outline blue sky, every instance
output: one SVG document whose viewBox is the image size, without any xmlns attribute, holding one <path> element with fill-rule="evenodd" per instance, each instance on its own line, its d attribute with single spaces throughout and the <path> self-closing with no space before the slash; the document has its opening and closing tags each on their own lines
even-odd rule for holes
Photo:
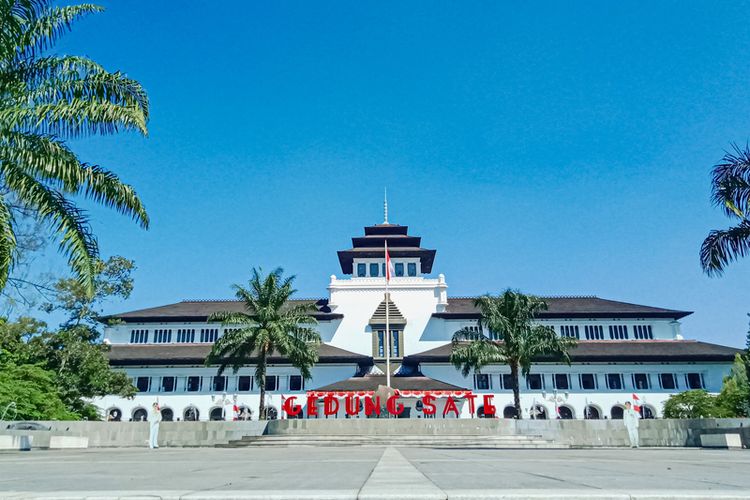
<svg viewBox="0 0 750 500">
<path fill-rule="evenodd" d="M 392 222 L 409 225 L 426 247 L 438 249 L 434 270 L 445 274 L 453 296 L 496 292 L 508 287 L 545 295 L 593 294 L 618 300 L 696 311 L 682 322 L 685 336 L 742 346 L 750 313 L 750 260 L 731 265 L 723 279 L 708 279 L 700 270 L 697 251 L 708 230 L 729 224 L 710 203 L 710 169 L 732 142 L 745 143 L 750 136 L 750 88 L 747 67 L 750 37 L 746 22 L 750 6 L 741 2 L 576 2 L 316 2 L 160 2 L 131 0 L 102 2 L 108 11 L 84 20 L 61 42 L 57 51 L 87 55 L 144 83 L 153 104 L 149 138 L 128 135 L 75 141 L 74 146 L 84 160 L 106 166 L 137 187 L 152 217 L 152 229 L 144 232 L 122 217 L 92 205 L 91 217 L 104 254 L 122 254 L 137 261 L 136 290 L 128 303 L 111 304 L 112 311 L 152 306 L 188 298 L 230 297 L 230 284 L 246 280 L 251 266 L 282 267 L 298 276 L 299 296 L 325 296 L 329 274 L 341 275 L 336 256 L 365 225 L 382 222 L 382 187 L 388 188 Z"/>
</svg>

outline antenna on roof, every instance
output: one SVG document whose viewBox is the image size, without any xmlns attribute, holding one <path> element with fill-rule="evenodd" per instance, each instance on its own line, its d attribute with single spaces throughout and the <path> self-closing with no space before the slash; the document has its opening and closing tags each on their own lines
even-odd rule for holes
<svg viewBox="0 0 750 500">
<path fill-rule="evenodd" d="M 388 211 L 387 192 L 387 188 L 384 188 L 384 220 L 383 224 L 388 224 Z"/>
</svg>

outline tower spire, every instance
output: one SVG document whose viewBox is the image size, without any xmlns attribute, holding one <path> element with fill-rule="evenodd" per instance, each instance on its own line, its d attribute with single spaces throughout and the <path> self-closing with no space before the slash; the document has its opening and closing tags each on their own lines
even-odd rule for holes
<svg viewBox="0 0 750 500">
<path fill-rule="evenodd" d="M 388 224 L 388 211 L 387 192 L 387 188 L 384 188 L 384 224 Z"/>
</svg>

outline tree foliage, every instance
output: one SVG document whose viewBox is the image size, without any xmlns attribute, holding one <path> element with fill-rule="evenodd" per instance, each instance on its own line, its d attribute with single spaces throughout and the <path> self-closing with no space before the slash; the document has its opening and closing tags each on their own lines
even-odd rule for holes
<svg viewBox="0 0 750 500">
<path fill-rule="evenodd" d="M 725 408 L 719 404 L 717 396 L 711 395 L 706 390 L 691 390 L 670 396 L 664 403 L 663 412 L 665 418 L 675 418 L 679 419 L 698 418 L 721 418 L 730 416 Z"/>
<path fill-rule="evenodd" d="M 145 135 L 149 112 L 148 98 L 140 84 L 119 72 L 109 72 L 87 57 L 52 55 L 48 53 L 60 37 L 71 29 L 74 22 L 84 16 L 101 11 L 100 7 L 89 4 L 54 7 L 49 0 L 0 1 L 0 289 L 4 288 L 16 261 L 18 212 L 29 213 L 49 227 L 60 240 L 59 247 L 84 290 L 93 294 L 98 246 L 85 212 L 73 203 L 72 197 L 84 197 L 128 215 L 145 228 L 150 223 L 144 206 L 132 187 L 121 182 L 115 174 L 99 166 L 82 162 L 66 143 L 66 139 L 131 130 Z"/>
<path fill-rule="evenodd" d="M 60 310 L 68 316 L 64 327 L 72 327 L 81 325 L 96 326 L 101 318 L 103 304 L 107 301 L 113 299 L 128 299 L 133 289 L 134 283 L 131 273 L 136 269 L 133 261 L 120 256 L 114 256 L 104 261 L 96 259 L 94 263 L 93 293 L 89 293 L 87 289 L 79 280 L 72 278 L 66 278 L 57 280 L 52 287 L 54 296 L 52 301 L 43 305 L 43 310 L 48 313 Z"/>
<path fill-rule="evenodd" d="M 740 148 L 734 144 L 734 151 L 726 153 L 721 162 L 714 167 L 712 182 L 712 202 L 723 210 L 726 216 L 735 221 L 735 225 L 726 229 L 712 230 L 703 242 L 700 252 L 700 260 L 703 270 L 710 276 L 722 275 L 728 263 L 750 254 L 750 147 Z"/>
<path fill-rule="evenodd" d="M 318 347 L 321 341 L 318 332 L 309 326 L 317 323 L 312 313 L 316 310 L 312 304 L 301 304 L 291 305 L 287 302 L 296 291 L 292 286 L 294 276 L 284 278 L 282 269 L 278 268 L 264 277 L 261 270 L 253 269 L 248 286 L 234 285 L 235 294 L 238 299 L 244 302 L 245 312 L 224 311 L 212 314 L 208 321 L 219 322 L 230 329 L 214 344 L 205 365 L 218 365 L 219 376 L 228 367 L 232 367 L 235 372 L 247 364 L 255 363 L 255 379 L 260 391 L 259 419 L 266 419 L 265 387 L 268 358 L 274 353 L 286 357 L 292 365 L 299 369 L 305 379 L 311 379 L 311 369 L 318 360 Z"/>
<path fill-rule="evenodd" d="M 478 333 L 466 329 L 456 332 L 453 337 L 453 348 L 450 361 L 466 378 L 470 373 L 480 371 L 482 367 L 496 363 L 509 365 L 513 386 L 514 402 L 517 418 L 522 418 L 522 410 L 520 402 L 519 375 L 527 376 L 530 372 L 533 360 L 542 356 L 570 363 L 568 351 L 576 344 L 574 339 L 557 336 L 553 328 L 536 324 L 535 319 L 539 312 L 547 309 L 546 303 L 539 298 L 508 289 L 498 297 L 487 295 L 477 298 L 475 304 L 481 311 L 480 325 L 482 332 Z M 489 337 L 485 336 L 484 329 L 489 333 Z"/>
<path fill-rule="evenodd" d="M 66 319 L 59 329 L 49 330 L 46 324 L 35 319 L 22 317 L 15 321 L 0 321 L 0 370 L 7 373 L 6 383 L 10 385 L 18 373 L 35 375 L 15 391 L 7 389 L 0 395 L 0 409 L 14 400 L 19 410 L 19 418 L 76 418 L 99 419 L 98 409 L 89 401 L 93 398 L 110 394 L 132 397 L 136 390 L 124 372 L 111 369 L 106 355 L 109 346 L 100 342 L 99 322 L 102 303 L 112 298 L 128 298 L 133 288 L 131 272 L 134 268 L 133 261 L 116 256 L 104 261 L 97 260 L 93 294 L 89 294 L 77 279 L 63 278 L 53 284 L 54 296 L 44 310 L 65 312 Z M 35 406 L 46 395 L 54 394 L 47 409 Z M 57 401 L 61 403 L 64 412 L 58 411 Z"/>
</svg>

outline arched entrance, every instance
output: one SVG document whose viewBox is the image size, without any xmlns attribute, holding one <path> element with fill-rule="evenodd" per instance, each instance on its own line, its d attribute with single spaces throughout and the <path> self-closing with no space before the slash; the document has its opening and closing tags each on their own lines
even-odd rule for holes
<svg viewBox="0 0 750 500">
<path fill-rule="evenodd" d="M 224 411 L 223 407 L 215 407 L 210 410 L 209 415 L 209 420 L 212 421 L 220 421 L 224 420 Z"/>
<path fill-rule="evenodd" d="M 132 414 L 132 420 L 135 421 L 146 421 L 148 417 L 148 415 L 147 410 L 141 407 L 139 407 L 134 410 Z"/>
<path fill-rule="evenodd" d="M 610 415 L 611 419 L 623 419 L 624 407 L 619 405 L 615 405 L 611 407 Z"/>
<path fill-rule="evenodd" d="M 508 405 L 504 408 L 503 413 L 503 418 L 509 419 L 513 419 L 517 418 L 517 414 L 515 406 L 511 405 Z"/>
<path fill-rule="evenodd" d="M 174 413 L 172 409 L 168 408 L 162 408 L 161 411 L 162 420 L 165 421 L 170 422 L 174 420 Z"/>
<path fill-rule="evenodd" d="M 107 420 L 110 421 L 117 421 L 117 422 L 121 421 L 122 417 L 122 412 L 119 408 L 115 407 L 114 407 L 107 410 Z"/>
<path fill-rule="evenodd" d="M 574 412 L 572 408 L 568 406 L 564 405 L 558 407 L 558 410 L 560 419 L 574 419 Z"/>
<path fill-rule="evenodd" d="M 656 412 L 654 408 L 649 405 L 642 405 L 641 408 L 640 414 L 642 419 L 655 419 L 656 417 Z"/>
<path fill-rule="evenodd" d="M 184 410 L 183 415 L 183 421 L 198 421 L 200 414 L 199 410 L 193 406 L 189 406 Z"/>
<path fill-rule="evenodd" d="M 530 418 L 534 419 L 543 420 L 548 419 L 547 411 L 545 407 L 541 405 L 536 405 L 530 409 Z"/>
<path fill-rule="evenodd" d="M 601 412 L 599 408 L 593 405 L 587 405 L 584 411 L 584 418 L 587 419 L 596 420 L 601 419 Z"/>
</svg>

